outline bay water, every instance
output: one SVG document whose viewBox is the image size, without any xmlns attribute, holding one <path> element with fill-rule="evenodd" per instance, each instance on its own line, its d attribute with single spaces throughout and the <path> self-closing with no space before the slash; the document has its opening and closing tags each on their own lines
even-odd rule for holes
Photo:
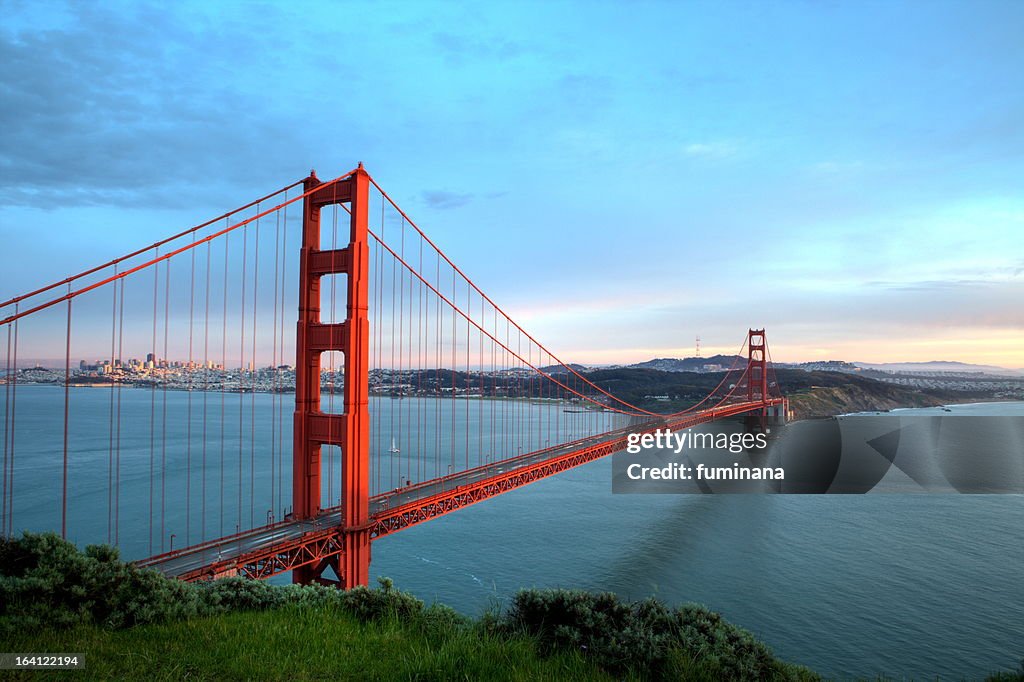
<svg viewBox="0 0 1024 682">
<path fill-rule="evenodd" d="M 888 676 L 895 679 L 978 679 L 993 671 L 1015 669 L 1024 656 L 1024 496 L 929 494 L 825 495 L 612 495 L 610 458 L 602 459 L 374 542 L 371 576 L 386 576 L 424 600 L 444 602 L 471 616 L 506 603 L 520 587 L 558 587 L 613 591 L 630 600 L 654 596 L 670 604 L 702 603 L 761 638 L 781 657 L 835 678 Z M 199 434 L 185 435 L 189 423 L 172 410 L 167 430 L 169 445 L 157 441 L 149 426 L 154 415 L 162 416 L 150 390 L 120 390 L 120 496 L 110 500 L 112 441 L 109 421 L 111 390 L 75 388 L 69 431 L 69 538 L 80 544 L 116 538 L 125 558 L 136 558 L 220 532 L 280 518 L 290 498 L 290 397 L 227 395 L 224 413 L 234 415 L 233 434 L 198 445 Z M 59 530 L 62 458 L 64 390 L 56 386 L 18 387 L 13 530 Z M 161 480 L 150 475 L 151 457 L 180 465 L 183 442 L 194 442 L 188 457 L 208 457 L 208 477 L 189 481 L 197 500 L 205 489 L 206 510 L 192 506 L 187 526 L 180 517 L 181 480 L 163 480 L 164 519 L 158 523 Z M 932 407 L 914 413 L 1024 416 L 1024 402 L 953 406 L 951 414 Z M 199 410 L 205 396 L 167 392 L 175 408 Z M 377 399 L 380 415 L 409 408 L 408 400 Z M 561 406 L 528 407 L 527 415 L 539 425 Z M 220 409 L 221 394 L 205 394 L 207 415 Z M 445 400 L 429 409 L 463 409 L 458 401 Z M 222 480 L 219 467 L 223 439 L 228 472 Z M 221 516 L 219 503 L 222 493 L 231 511 Z M 245 444 L 250 433 L 256 433 L 257 449 Z"/>
</svg>

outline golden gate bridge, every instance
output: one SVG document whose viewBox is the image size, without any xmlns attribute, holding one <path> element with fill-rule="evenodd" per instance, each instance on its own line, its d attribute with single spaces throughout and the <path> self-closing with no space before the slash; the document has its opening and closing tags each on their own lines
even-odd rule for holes
<svg viewBox="0 0 1024 682">
<path fill-rule="evenodd" d="M 734 362 L 715 388 L 685 410 L 662 414 L 634 405 L 593 382 L 530 335 L 473 282 L 360 166 L 327 182 L 311 176 L 173 236 L 0 304 L 0 342 L 6 341 L 3 381 L 3 486 L 0 531 L 9 536 L 24 529 L 59 528 L 61 536 L 125 547 L 137 563 L 188 581 L 235 575 L 263 578 L 290 571 L 294 581 L 334 583 L 345 588 L 368 584 L 371 544 L 374 540 L 624 449 L 630 433 L 683 429 L 735 415 L 785 413 L 763 331 L 749 329 Z M 39 409 L 26 357 L 62 355 L 56 366 L 39 371 L 52 382 L 46 409 Z M 80 519 L 101 519 L 106 512 L 106 530 L 75 531 Z M 94 366 L 72 360 L 108 354 Z"/>
</svg>

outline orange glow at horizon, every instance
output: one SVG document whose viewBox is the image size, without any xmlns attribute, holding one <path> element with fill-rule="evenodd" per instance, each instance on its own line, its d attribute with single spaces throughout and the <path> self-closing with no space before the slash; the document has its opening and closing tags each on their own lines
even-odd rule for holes
<svg viewBox="0 0 1024 682">
<path fill-rule="evenodd" d="M 833 360 L 874 363 L 894 363 L 940 361 L 999 366 L 1011 369 L 1024 369 L 1024 329 L 996 330 L 951 330 L 944 335 L 925 338 L 911 336 L 878 340 L 864 338 L 813 344 L 790 344 L 769 335 L 768 341 L 773 361 L 785 363 L 796 363 Z M 694 348 L 677 346 L 612 349 L 568 349 L 559 353 L 563 360 L 597 365 L 638 363 L 657 358 L 685 358 L 694 356 Z M 702 344 L 701 357 L 737 354 L 737 347 Z"/>
</svg>

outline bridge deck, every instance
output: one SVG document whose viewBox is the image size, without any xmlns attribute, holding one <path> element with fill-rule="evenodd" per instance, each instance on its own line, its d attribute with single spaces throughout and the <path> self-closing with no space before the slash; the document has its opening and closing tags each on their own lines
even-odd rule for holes
<svg viewBox="0 0 1024 682">
<path fill-rule="evenodd" d="M 677 430 L 782 403 L 780 398 L 763 402 L 731 404 L 670 419 L 656 419 L 515 457 L 384 493 L 370 499 L 370 538 L 383 536 L 623 449 L 630 434 L 649 432 L 666 427 Z M 156 556 L 137 562 L 141 566 L 156 568 L 167 575 L 187 580 L 205 579 L 240 574 L 262 579 L 307 564 L 318 563 L 341 553 L 344 529 L 341 508 L 331 508 L 308 520 L 287 520 Z"/>
</svg>

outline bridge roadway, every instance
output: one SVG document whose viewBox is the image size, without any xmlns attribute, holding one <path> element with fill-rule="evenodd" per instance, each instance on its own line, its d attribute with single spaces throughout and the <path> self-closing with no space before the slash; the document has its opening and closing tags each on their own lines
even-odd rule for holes
<svg viewBox="0 0 1024 682">
<path fill-rule="evenodd" d="M 376 538 L 429 519 L 622 449 L 629 434 L 649 432 L 668 426 L 676 430 L 780 403 L 782 399 L 763 402 L 732 404 L 681 416 L 671 420 L 655 419 L 514 457 L 376 495 L 369 502 L 371 538 Z M 286 520 L 138 561 L 136 565 L 154 568 L 169 576 L 192 580 L 241 574 L 257 577 L 266 577 L 339 553 L 342 528 L 342 509 L 335 506 L 308 520 Z"/>
</svg>

